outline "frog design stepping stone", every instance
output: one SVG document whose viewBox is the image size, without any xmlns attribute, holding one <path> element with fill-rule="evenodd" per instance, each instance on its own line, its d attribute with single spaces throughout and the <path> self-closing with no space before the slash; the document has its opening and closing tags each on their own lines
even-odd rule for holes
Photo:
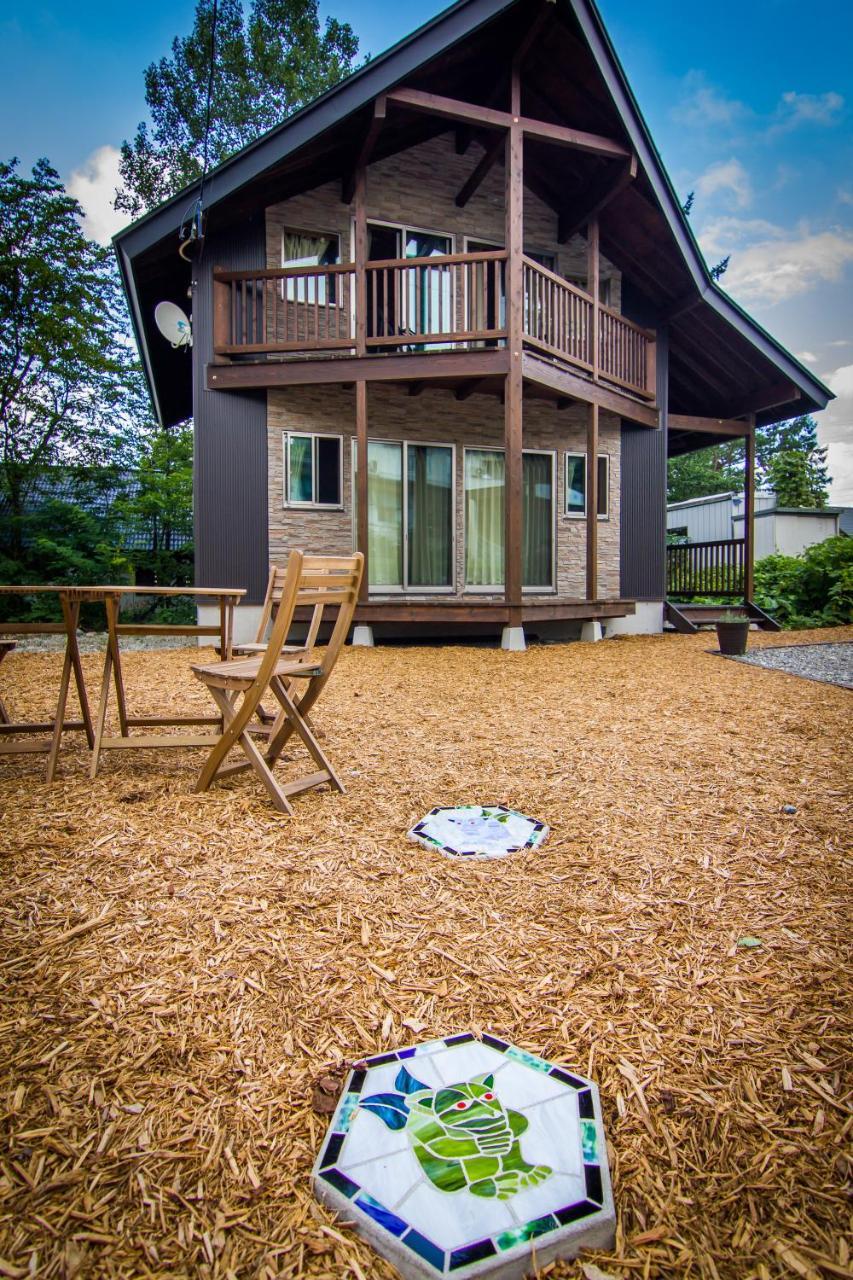
<svg viewBox="0 0 853 1280">
<path fill-rule="evenodd" d="M 449 808 L 435 807 L 407 833 L 409 838 L 448 857 L 480 859 L 495 859 L 525 849 L 532 849 L 540 846 L 549 833 L 549 827 L 542 822 L 500 805 L 468 805 Z"/>
<path fill-rule="evenodd" d="M 439 1276 L 521 1278 L 530 1267 L 533 1254 L 541 1267 L 556 1257 L 571 1258 L 583 1248 L 612 1246 L 615 1221 L 597 1089 L 590 1081 L 488 1034 L 481 1040 L 467 1033 L 368 1058 L 351 1071 L 312 1173 L 316 1196 L 348 1221 L 409 1280 Z"/>
</svg>

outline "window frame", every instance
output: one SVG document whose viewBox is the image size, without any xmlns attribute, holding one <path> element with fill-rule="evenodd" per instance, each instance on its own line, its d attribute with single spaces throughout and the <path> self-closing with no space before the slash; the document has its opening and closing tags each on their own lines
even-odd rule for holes
<svg viewBox="0 0 853 1280">
<path fill-rule="evenodd" d="M 557 477 L 557 449 L 548 449 L 524 448 L 522 452 L 522 457 L 526 454 L 551 457 L 552 513 L 551 586 L 535 585 L 528 586 L 522 585 L 522 594 L 535 595 L 557 594 L 557 526 L 558 504 L 556 487 Z M 505 449 L 495 446 L 465 445 L 463 449 L 463 465 L 461 478 L 463 511 L 463 553 L 467 550 L 468 529 L 465 519 L 465 456 L 470 452 L 478 453 L 487 452 L 497 453 L 505 456 Z M 481 594 L 488 595 L 503 594 L 505 590 L 505 583 L 486 585 L 469 585 L 465 579 L 463 588 L 464 594 Z M 463 580 L 465 573 L 465 558 L 463 554 Z"/>
<path fill-rule="evenodd" d="M 566 450 L 564 454 L 563 481 L 564 490 L 563 511 L 564 518 L 578 520 L 587 520 L 588 466 L 587 454 L 579 450 Z M 582 458 L 584 470 L 584 506 L 582 511 L 569 510 L 568 505 L 569 486 L 568 481 L 568 467 L 570 458 Z M 605 465 L 605 496 L 604 511 L 597 511 L 597 519 L 603 523 L 610 520 L 611 455 L 607 452 L 599 452 L 597 456 L 599 463 L 604 459 Z"/>
<path fill-rule="evenodd" d="M 282 269 L 288 269 L 288 262 L 285 258 L 284 240 L 286 235 L 291 235 L 320 238 L 324 237 L 337 242 L 337 257 L 334 264 L 325 265 L 339 265 L 342 261 L 342 236 L 340 231 L 334 231 L 282 225 L 280 229 L 280 259 Z M 280 280 L 282 301 L 298 305 L 314 306 L 314 300 L 307 297 L 309 291 L 305 288 L 305 296 L 299 297 L 299 279 L 285 279 Z M 343 307 L 343 290 L 337 288 L 333 273 L 330 283 L 335 287 L 329 291 L 334 295 L 318 302 L 321 307 Z M 288 285 L 294 285 L 294 297 L 288 297 Z"/>
<path fill-rule="evenodd" d="M 402 583 L 398 585 L 383 584 L 372 587 L 368 581 L 368 593 L 376 596 L 393 595 L 401 596 L 406 595 L 424 596 L 455 594 L 457 578 L 457 453 L 455 442 L 431 440 L 401 439 L 368 436 L 369 443 L 401 445 L 401 479 L 402 497 L 401 510 L 402 532 Z M 449 449 L 451 453 L 451 500 L 450 513 L 451 535 L 451 582 L 447 585 L 411 585 L 408 580 L 408 549 L 409 545 L 408 522 L 408 447 L 428 447 Z M 357 550 L 357 468 L 358 464 L 357 441 L 353 436 L 351 447 L 352 523 L 353 550 Z"/>
<path fill-rule="evenodd" d="M 283 509 L 304 510 L 339 511 L 343 510 L 344 480 L 343 464 L 344 460 L 343 434 L 329 433 L 295 429 L 282 431 L 283 466 L 282 471 L 282 505 Z M 321 503 L 313 496 L 311 501 L 305 502 L 291 499 L 290 445 L 293 437 L 311 438 L 312 482 L 312 495 L 316 495 L 318 491 L 318 471 L 317 467 L 318 451 L 318 439 L 330 439 L 338 442 L 339 472 L 339 500 L 334 503 Z"/>
</svg>

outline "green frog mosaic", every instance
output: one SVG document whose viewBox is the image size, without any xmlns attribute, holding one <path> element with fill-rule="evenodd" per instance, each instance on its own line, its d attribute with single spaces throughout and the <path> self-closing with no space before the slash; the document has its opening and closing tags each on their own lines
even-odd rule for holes
<svg viewBox="0 0 853 1280">
<path fill-rule="evenodd" d="M 413 1151 L 426 1175 L 439 1190 L 451 1193 L 467 1189 L 476 1196 L 505 1200 L 546 1180 L 552 1173 L 550 1166 L 529 1164 L 522 1156 L 519 1139 L 529 1125 L 526 1117 L 503 1106 L 494 1091 L 494 1075 L 488 1074 L 434 1090 L 416 1080 L 403 1066 L 395 1079 L 396 1092 L 379 1093 L 362 1099 L 360 1106 L 378 1115 L 390 1129 L 405 1131 Z"/>
</svg>

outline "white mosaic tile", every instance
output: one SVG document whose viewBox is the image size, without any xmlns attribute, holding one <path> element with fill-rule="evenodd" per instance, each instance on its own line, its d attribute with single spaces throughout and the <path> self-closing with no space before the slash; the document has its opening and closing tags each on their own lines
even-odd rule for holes
<svg viewBox="0 0 853 1280">
<path fill-rule="evenodd" d="M 596 1087 L 588 1081 L 487 1035 L 484 1044 L 467 1034 L 369 1059 L 352 1071 L 316 1162 L 313 1176 L 316 1195 L 340 1214 L 409 1280 L 446 1275 L 510 1280 L 525 1275 L 534 1248 L 539 1266 L 557 1257 L 573 1257 L 582 1247 L 609 1247 L 613 1239 L 615 1220 Z"/>
<path fill-rule="evenodd" d="M 492 859 L 504 857 L 511 853 L 538 847 L 549 834 L 549 828 L 544 823 L 499 805 L 470 805 L 448 808 L 434 808 L 407 833 L 410 839 L 448 857 L 479 859 Z"/>
</svg>

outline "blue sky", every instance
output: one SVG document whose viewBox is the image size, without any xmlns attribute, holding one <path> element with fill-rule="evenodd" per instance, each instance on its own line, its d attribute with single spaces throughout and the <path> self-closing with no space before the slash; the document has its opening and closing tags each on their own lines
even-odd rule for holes
<svg viewBox="0 0 853 1280">
<path fill-rule="evenodd" d="M 710 261 L 732 253 L 725 287 L 838 393 L 838 400 L 820 420 L 821 439 L 829 445 L 834 500 L 853 504 L 853 57 L 853 5 L 847 0 L 815 0 L 806 8 L 792 0 L 713 0 L 703 5 L 684 5 L 682 0 L 599 0 L 603 16 L 678 192 L 696 191 L 692 221 Z M 47 155 L 86 207 L 91 233 L 102 238 L 118 227 L 108 205 L 115 180 L 116 148 L 145 115 L 142 73 L 148 62 L 166 53 L 172 37 L 190 30 L 195 0 L 148 0 L 142 5 L 123 5 L 95 0 L 4 0 L 0 15 L 0 153 L 30 165 L 38 155 Z M 352 22 L 364 52 L 378 53 L 444 7 L 427 0 L 406 7 L 386 0 L 352 0 L 322 8 Z"/>
</svg>

